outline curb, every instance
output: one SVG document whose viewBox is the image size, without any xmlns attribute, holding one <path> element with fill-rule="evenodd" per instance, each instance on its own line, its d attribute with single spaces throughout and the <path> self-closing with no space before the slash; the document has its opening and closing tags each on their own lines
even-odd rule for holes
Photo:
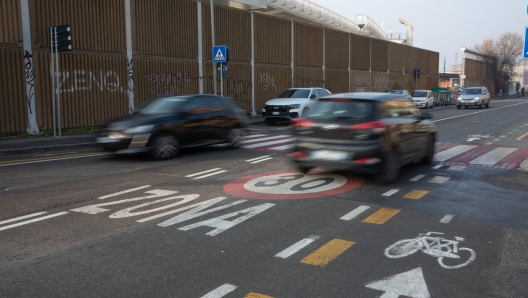
<svg viewBox="0 0 528 298">
<path fill-rule="evenodd" d="M 101 147 L 94 142 L 92 143 L 83 143 L 63 145 L 42 146 L 36 147 L 30 147 L 11 149 L 4 150 L 0 150 L 0 156 L 11 155 L 27 154 L 34 153 L 41 153 L 57 151 L 64 151 L 81 149 L 92 148 L 96 148 Z"/>
</svg>

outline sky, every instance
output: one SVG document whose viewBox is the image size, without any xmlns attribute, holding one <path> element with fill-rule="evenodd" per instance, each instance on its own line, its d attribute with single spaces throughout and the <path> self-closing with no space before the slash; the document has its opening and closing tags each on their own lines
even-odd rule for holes
<svg viewBox="0 0 528 298">
<path fill-rule="evenodd" d="M 384 24 L 383 28 L 387 34 L 392 27 L 392 33 L 406 33 L 406 26 L 399 23 L 398 18 L 402 17 L 411 23 L 413 27 L 413 46 L 437 52 L 439 53 L 439 73 L 444 71 L 444 56 L 445 56 L 446 73 L 451 69 L 451 64 L 462 64 L 462 47 L 472 49 L 486 39 L 497 40 L 501 34 L 509 31 L 517 33 L 524 37 L 528 21 L 527 7 L 528 1 L 515 0 L 380 0 L 310 0 L 315 3 L 333 11 L 350 20 L 357 23 L 356 14 L 366 14 L 379 25 Z"/>
</svg>

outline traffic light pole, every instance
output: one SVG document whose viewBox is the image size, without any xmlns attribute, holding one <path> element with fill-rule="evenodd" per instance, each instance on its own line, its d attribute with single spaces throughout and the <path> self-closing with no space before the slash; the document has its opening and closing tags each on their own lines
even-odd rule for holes
<svg viewBox="0 0 528 298">
<path fill-rule="evenodd" d="M 57 108 L 58 128 L 59 138 L 61 135 L 61 119 L 60 98 L 60 77 L 59 62 L 59 58 L 58 51 L 59 53 L 58 46 L 58 38 L 57 27 L 55 27 L 55 35 L 54 33 L 55 39 L 55 50 L 56 60 L 55 58 L 56 65 L 56 69 L 59 74 L 59 75 L 55 76 L 57 77 Z"/>
</svg>

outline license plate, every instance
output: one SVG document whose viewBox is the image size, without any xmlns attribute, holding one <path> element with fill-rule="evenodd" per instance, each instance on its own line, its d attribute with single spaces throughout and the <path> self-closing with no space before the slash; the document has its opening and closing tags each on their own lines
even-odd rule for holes
<svg viewBox="0 0 528 298">
<path fill-rule="evenodd" d="M 335 161 L 344 160 L 349 158 L 349 153 L 347 152 L 334 151 L 326 150 L 319 150 L 311 152 L 311 158 L 318 159 L 333 161 Z"/>
<path fill-rule="evenodd" d="M 272 115 L 280 115 L 280 112 L 272 112 Z"/>
</svg>

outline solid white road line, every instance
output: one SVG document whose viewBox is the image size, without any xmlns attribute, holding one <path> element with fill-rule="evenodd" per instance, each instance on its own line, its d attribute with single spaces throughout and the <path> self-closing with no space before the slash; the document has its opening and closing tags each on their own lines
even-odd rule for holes
<svg viewBox="0 0 528 298">
<path fill-rule="evenodd" d="M 485 112 L 492 111 L 499 109 L 515 106 L 522 104 L 524 104 L 527 102 L 523 102 L 521 103 L 505 106 L 499 107 L 482 111 L 456 116 L 441 119 L 430 121 L 433 122 L 438 122 L 456 118 L 463 117 L 471 115 Z"/>
<path fill-rule="evenodd" d="M 309 237 L 304 239 L 303 239 L 284 250 L 277 254 L 275 257 L 284 259 L 294 254 L 314 241 L 320 238 L 320 236 L 313 235 Z"/>
<path fill-rule="evenodd" d="M 222 168 L 215 168 L 213 169 L 212 169 L 205 171 L 197 173 L 191 174 L 184 177 L 192 177 L 203 174 L 219 170 Z"/>
<path fill-rule="evenodd" d="M 451 158 L 455 156 L 459 155 L 472 149 L 477 147 L 478 146 L 470 145 L 459 145 L 437 153 L 434 156 L 433 160 L 442 162 Z"/>
<path fill-rule="evenodd" d="M 398 189 L 394 189 L 390 190 L 386 192 L 383 194 L 381 195 L 386 196 L 390 196 L 398 192 L 400 190 Z"/>
<path fill-rule="evenodd" d="M 418 175 L 410 179 L 410 181 L 415 181 L 415 182 L 423 178 L 424 177 L 426 176 L 424 175 Z"/>
<path fill-rule="evenodd" d="M 97 198 L 100 199 L 104 199 L 108 198 L 122 194 L 123 194 L 131 192 L 138 190 L 139 190 L 150 187 L 150 185 L 147 185 L 143 186 L 118 192 L 111 194 L 99 197 Z"/>
<path fill-rule="evenodd" d="M 268 148 L 271 150 L 275 150 L 279 151 L 291 149 L 291 148 L 295 147 L 295 144 L 287 144 L 289 145 L 277 146 L 279 147 Z"/>
<path fill-rule="evenodd" d="M 257 142 L 270 140 L 274 139 L 278 139 L 288 137 L 290 137 L 290 135 L 279 135 L 275 136 L 261 138 L 248 140 L 244 142 L 244 144 L 253 143 Z"/>
<path fill-rule="evenodd" d="M 266 155 L 264 156 L 263 156 L 247 160 L 244 161 L 249 162 L 255 161 L 261 159 L 267 158 L 271 156 L 270 155 Z"/>
<path fill-rule="evenodd" d="M 289 139 L 284 139 L 273 141 L 261 143 L 249 145 L 243 146 L 240 148 L 254 148 L 267 146 L 281 143 L 292 142 L 296 139 L 294 138 L 287 138 Z"/>
<path fill-rule="evenodd" d="M 440 223 L 446 223 L 446 224 L 450 222 L 453 219 L 454 215 L 445 215 L 440 221 Z"/>
<path fill-rule="evenodd" d="M 45 212 L 40 212 L 23 216 L 7 220 L 3 221 L 0 222 L 0 226 L 1 225 L 12 222 L 17 221 L 24 219 L 33 217 L 41 215 L 47 213 L 47 212 L 43 211 Z"/>
<path fill-rule="evenodd" d="M 498 147 L 489 152 L 488 152 L 469 162 L 469 164 L 486 165 L 490 165 L 490 166 L 494 165 L 501 160 L 510 154 L 517 150 L 517 148 L 512 148 Z"/>
<path fill-rule="evenodd" d="M 238 287 L 230 284 L 224 284 L 216 289 L 201 297 L 202 298 L 219 298 L 224 296 L 229 293 L 233 291 Z"/>
<path fill-rule="evenodd" d="M 265 161 L 273 159 L 270 157 L 268 158 L 262 159 L 255 161 L 251 162 L 252 164 L 259 163 Z"/>
<path fill-rule="evenodd" d="M 219 174 L 226 172 L 228 171 L 226 170 L 220 170 L 222 171 L 215 172 L 201 176 L 193 178 L 194 179 L 200 179 L 208 177 Z"/>
<path fill-rule="evenodd" d="M 99 154 L 94 154 L 79 156 L 73 157 L 59 158 L 55 158 L 44 160 L 33 161 L 23 162 L 12 163 L 4 164 L 0 164 L 0 167 L 17 165 L 26 164 L 38 163 L 45 162 L 56 161 L 61 160 L 74 159 L 90 157 L 105 155 L 109 155 L 112 153 L 103 153 Z"/>
<path fill-rule="evenodd" d="M 35 222 L 41 221 L 46 219 L 55 217 L 60 216 L 66 214 L 68 214 L 68 212 L 61 212 L 59 213 L 58 213 L 30 220 L 22 222 L 7 226 L 1 227 L 0 226 L 0 231 L 5 230 L 16 227 L 28 224 Z"/>
<path fill-rule="evenodd" d="M 355 218 L 360 214 L 370 208 L 371 207 L 363 205 L 357 208 L 345 215 L 340 218 L 342 220 L 350 220 Z"/>
</svg>

